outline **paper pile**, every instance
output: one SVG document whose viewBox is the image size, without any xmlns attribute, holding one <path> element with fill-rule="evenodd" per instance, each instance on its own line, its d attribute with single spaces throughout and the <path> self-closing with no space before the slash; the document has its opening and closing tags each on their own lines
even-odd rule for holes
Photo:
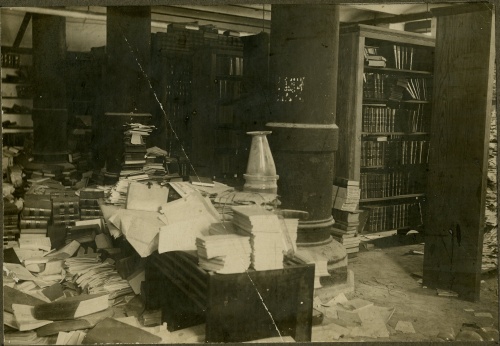
<svg viewBox="0 0 500 346">
<path fill-rule="evenodd" d="M 233 222 L 239 234 L 250 236 L 251 238 L 252 252 L 251 261 L 253 269 L 258 270 L 283 269 L 283 253 L 284 249 L 282 236 L 281 225 L 277 215 L 262 208 L 263 207 L 252 205 L 254 206 L 237 206 L 232 208 L 233 212 Z"/>
<path fill-rule="evenodd" d="M 212 235 L 214 236 L 197 237 L 196 244 L 200 267 L 206 270 L 214 271 L 223 274 L 240 273 L 246 271 L 250 265 L 251 246 L 249 237 L 242 236 L 235 234 Z"/>
</svg>

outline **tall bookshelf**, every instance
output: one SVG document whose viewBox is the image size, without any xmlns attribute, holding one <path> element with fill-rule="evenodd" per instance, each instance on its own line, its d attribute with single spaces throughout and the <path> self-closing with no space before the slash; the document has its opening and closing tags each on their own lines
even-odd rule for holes
<svg viewBox="0 0 500 346">
<path fill-rule="evenodd" d="M 32 64 L 32 57 L 31 50 L 22 48 L 16 49 L 2 46 L 2 78 L 1 82 L 2 86 L 2 131 L 4 135 L 4 145 L 23 146 L 25 137 L 31 135 L 33 131 L 33 123 L 31 114 L 33 106 L 33 87 L 31 82 Z"/>
<path fill-rule="evenodd" d="M 219 179 L 228 179 L 243 173 L 239 158 L 239 149 L 243 134 L 239 118 L 237 113 L 242 91 L 243 57 L 242 49 L 213 48 L 211 47 L 198 51 L 195 55 L 193 71 L 194 76 L 193 89 L 193 101 L 196 114 L 193 118 L 192 137 L 192 148 L 194 155 L 193 161 L 198 165 L 200 173 L 204 175 L 214 176 Z"/>
<path fill-rule="evenodd" d="M 395 229 L 399 230 L 420 229 L 423 222 L 429 142 L 433 72 L 434 39 L 423 35 L 363 25 L 349 25 L 341 28 L 339 47 L 339 72 L 338 83 L 337 124 L 340 128 L 339 139 L 339 149 L 336 155 L 335 175 L 359 181 L 361 190 L 360 209 L 369 213 L 364 232 L 377 232 Z"/>
</svg>

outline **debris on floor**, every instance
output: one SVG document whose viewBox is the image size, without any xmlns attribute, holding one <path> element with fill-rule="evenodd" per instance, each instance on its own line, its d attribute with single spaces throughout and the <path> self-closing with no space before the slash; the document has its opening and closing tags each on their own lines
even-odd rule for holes
<svg viewBox="0 0 500 346">
<path fill-rule="evenodd" d="M 414 327 L 410 321 L 398 321 L 396 325 L 395 330 L 407 334 L 415 333 Z"/>
<path fill-rule="evenodd" d="M 387 323 L 396 309 L 377 306 L 367 300 L 359 298 L 347 299 L 344 294 L 340 294 L 326 303 L 319 303 L 316 299 L 316 304 L 315 308 L 323 312 L 325 317 L 322 325 L 313 327 L 313 341 L 320 341 L 337 340 L 341 338 L 351 337 L 386 338 L 390 336 L 389 330 L 387 328 Z M 315 340 L 314 335 L 321 335 L 321 339 Z"/>
</svg>

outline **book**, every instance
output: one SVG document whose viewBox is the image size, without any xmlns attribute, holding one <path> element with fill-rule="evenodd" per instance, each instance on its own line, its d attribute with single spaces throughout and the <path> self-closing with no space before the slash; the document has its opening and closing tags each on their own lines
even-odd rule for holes
<svg viewBox="0 0 500 346">
<path fill-rule="evenodd" d="M 189 176 L 189 180 L 193 185 L 202 186 L 211 187 L 215 185 L 213 180 L 211 178 L 202 176 Z"/>
<path fill-rule="evenodd" d="M 94 295 L 82 294 L 80 295 L 67 298 L 58 301 L 36 305 L 33 311 L 33 315 L 36 319 L 43 320 L 49 320 L 53 321 L 62 320 L 69 320 L 84 316 L 104 310 L 109 307 L 108 298 L 108 294 L 98 294 Z"/>
</svg>

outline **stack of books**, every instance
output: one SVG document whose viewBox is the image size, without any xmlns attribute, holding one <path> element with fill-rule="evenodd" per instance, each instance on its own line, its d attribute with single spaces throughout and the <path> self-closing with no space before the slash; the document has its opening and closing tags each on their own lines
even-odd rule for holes
<svg viewBox="0 0 500 346">
<path fill-rule="evenodd" d="M 355 253 L 359 251 L 359 239 L 357 236 L 359 224 L 359 212 L 358 208 L 361 191 L 359 187 L 359 182 L 351 180 L 345 178 L 337 177 L 334 182 L 334 187 L 333 191 L 334 195 L 334 199 L 332 213 L 335 223 L 331 230 L 332 237 L 343 245 L 348 253 Z"/>
<path fill-rule="evenodd" d="M 374 67 L 386 67 L 386 58 L 383 56 L 378 53 L 379 47 L 371 46 L 365 46 L 364 51 L 365 62 L 367 66 Z"/>
<path fill-rule="evenodd" d="M 81 220 L 93 219 L 97 219 L 101 217 L 102 213 L 99 204 L 99 199 L 104 198 L 104 190 L 99 189 L 95 189 L 85 188 L 80 191 L 79 202 L 80 212 L 80 216 Z"/>
<path fill-rule="evenodd" d="M 47 228 L 50 222 L 52 211 L 52 203 L 49 195 L 40 195 L 26 194 L 25 197 L 24 207 L 21 213 L 20 226 L 21 231 L 20 232 L 23 238 L 30 238 L 42 236 L 45 237 L 47 232 Z"/>
<path fill-rule="evenodd" d="M 58 226 L 74 226 L 76 221 L 80 220 L 80 215 L 79 196 L 64 196 L 62 197 L 52 197 L 52 221 L 53 225 Z"/>
<path fill-rule="evenodd" d="M 339 177 L 334 180 L 333 187 L 333 194 L 332 192 L 333 200 L 333 208 L 335 209 L 352 212 L 355 212 L 358 208 L 360 197 L 361 192 L 359 186 L 359 181 L 348 180 L 348 179 Z"/>
<path fill-rule="evenodd" d="M 122 177 L 143 173 L 143 168 L 146 163 L 146 154 L 147 154 L 145 138 L 149 136 L 154 129 L 154 126 L 150 126 L 137 123 L 130 124 L 125 124 L 124 139 L 124 154 L 122 168 L 120 175 Z"/>
<path fill-rule="evenodd" d="M 196 238 L 196 244 L 200 267 L 206 270 L 222 274 L 243 273 L 249 268 L 251 261 L 251 253 L 252 251 L 249 237 L 236 234 L 221 234 Z"/>
<path fill-rule="evenodd" d="M 242 235 L 249 236 L 252 248 L 252 254 L 251 258 L 252 268 L 256 270 L 262 270 L 283 269 L 283 254 L 284 250 L 281 226 L 279 219 L 277 215 L 257 205 L 251 205 L 249 206 L 236 206 L 232 207 L 233 213 L 233 223 L 238 233 Z"/>
<path fill-rule="evenodd" d="M 4 198 L 4 209 L 3 214 L 4 218 L 3 225 L 3 236 L 4 246 L 10 242 L 15 240 L 19 233 L 19 211 L 14 203 L 7 202 Z"/>
</svg>

